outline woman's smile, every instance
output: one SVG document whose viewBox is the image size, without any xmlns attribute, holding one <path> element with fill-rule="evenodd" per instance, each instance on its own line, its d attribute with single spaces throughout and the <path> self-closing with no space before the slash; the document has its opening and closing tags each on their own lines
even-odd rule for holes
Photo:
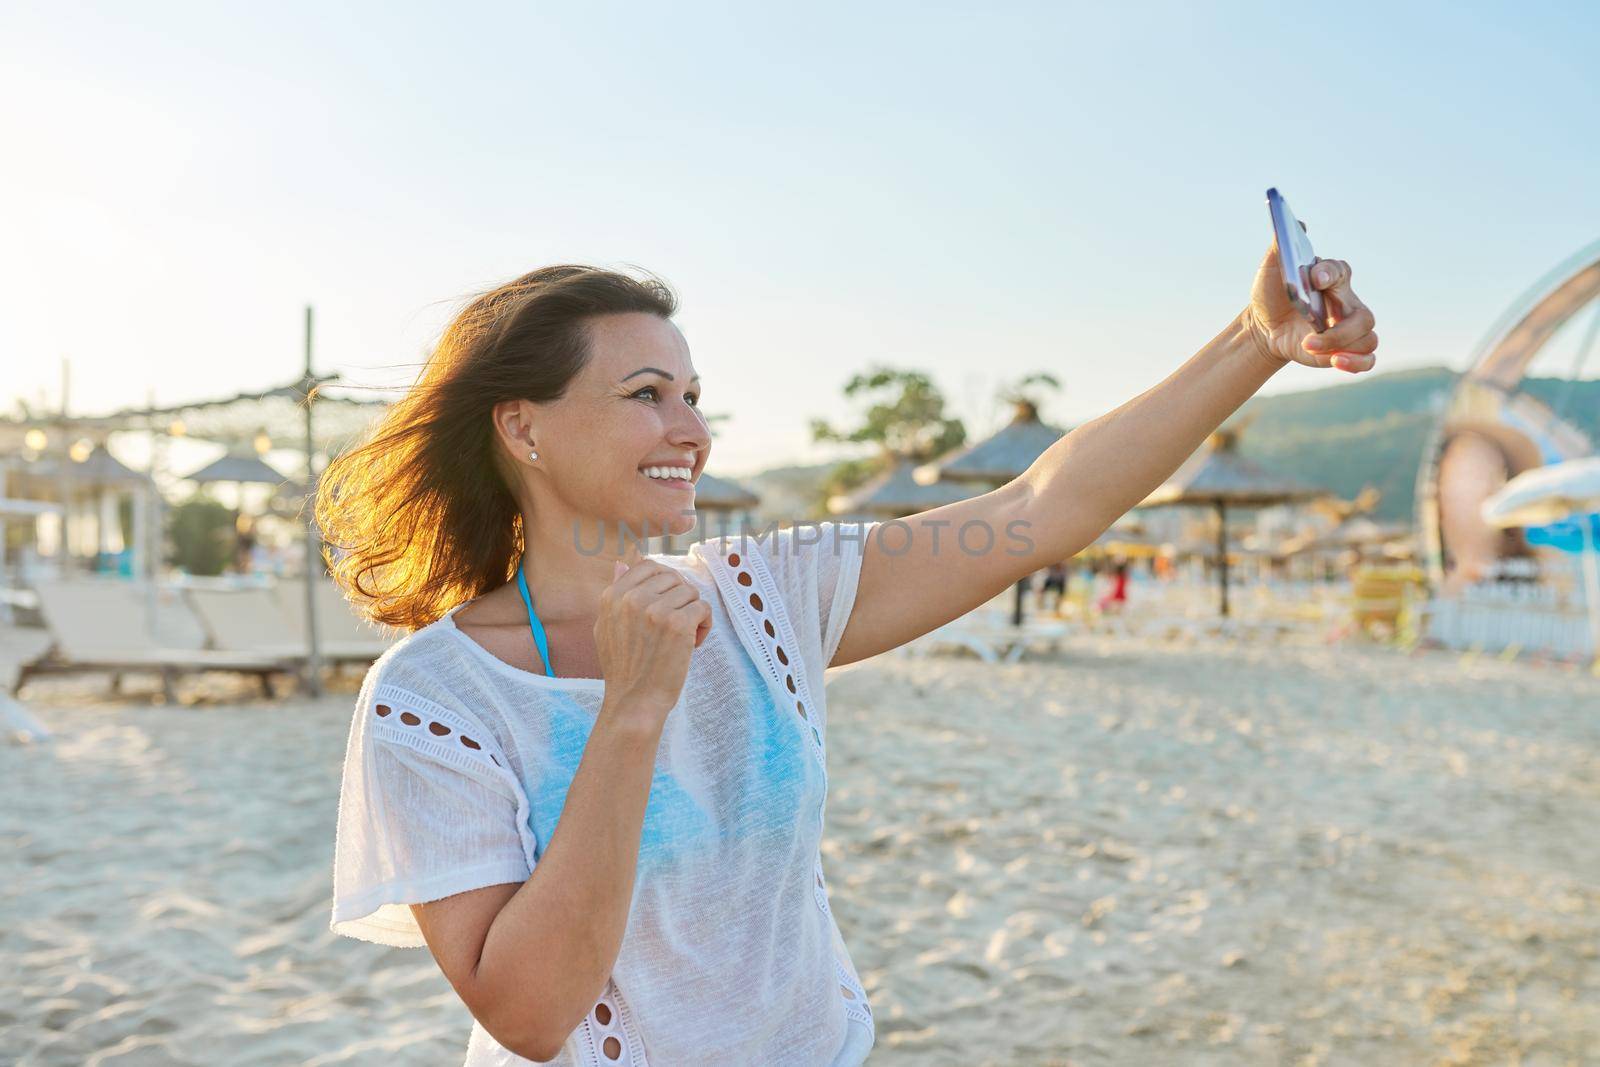
<svg viewBox="0 0 1600 1067">
<path fill-rule="evenodd" d="M 692 490 L 694 483 L 689 479 L 679 477 L 665 478 L 649 476 L 640 470 L 640 476 L 651 482 L 670 489 L 687 490 Z"/>
</svg>

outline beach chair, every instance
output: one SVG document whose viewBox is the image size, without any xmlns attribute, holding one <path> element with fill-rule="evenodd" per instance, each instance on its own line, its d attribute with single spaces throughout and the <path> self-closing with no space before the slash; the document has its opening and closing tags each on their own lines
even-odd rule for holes
<svg viewBox="0 0 1600 1067">
<path fill-rule="evenodd" d="M 1421 582 L 1420 571 L 1413 567 L 1358 566 L 1351 573 L 1350 618 L 1353 631 L 1365 637 L 1386 640 L 1395 639 L 1401 630 L 1401 619 L 1408 606 L 1413 586 Z"/>
<path fill-rule="evenodd" d="M 206 633 L 209 647 L 216 649 L 303 658 L 307 652 L 299 628 L 286 619 L 278 600 L 268 588 L 252 587 L 237 589 L 185 589 L 185 595 Z"/>
<path fill-rule="evenodd" d="M 320 645 L 324 658 L 330 662 L 371 662 L 380 656 L 399 635 L 398 631 L 370 623 L 361 618 L 333 582 L 323 579 L 314 586 L 314 600 Z M 282 614 L 293 628 L 301 650 L 306 648 L 306 618 L 304 586 L 299 580 L 279 581 L 272 589 Z"/>
<path fill-rule="evenodd" d="M 269 588 L 187 589 L 188 599 L 210 640 L 211 648 L 283 656 L 303 661 L 309 656 L 303 586 L 290 580 Z M 333 586 L 324 582 L 318 589 L 319 650 L 324 663 L 337 667 L 349 663 L 370 663 L 383 653 L 393 639 L 382 631 L 359 620 Z"/>
<path fill-rule="evenodd" d="M 928 655 L 940 648 L 963 648 L 973 653 L 986 663 L 1016 663 L 1028 651 L 1044 643 L 1053 651 L 1058 650 L 1060 639 L 1069 633 L 1070 627 L 1066 623 L 1052 619 L 1025 618 L 1021 626 L 1012 625 L 1008 617 L 1002 619 L 980 609 L 934 630 L 902 646 L 901 651 L 909 657 Z"/>
<path fill-rule="evenodd" d="M 122 674 L 144 672 L 159 674 L 167 701 L 176 703 L 175 679 L 182 674 L 210 670 L 256 675 L 268 697 L 273 695 L 272 674 L 297 671 L 293 657 L 202 648 L 206 634 L 185 601 L 172 590 L 160 590 L 160 604 L 154 625 L 148 615 L 144 588 L 127 582 L 40 582 L 34 586 L 50 640 L 45 650 L 21 663 L 11 689 L 14 696 L 31 678 L 45 675 L 94 672 L 111 674 L 113 694 L 119 691 Z"/>
</svg>

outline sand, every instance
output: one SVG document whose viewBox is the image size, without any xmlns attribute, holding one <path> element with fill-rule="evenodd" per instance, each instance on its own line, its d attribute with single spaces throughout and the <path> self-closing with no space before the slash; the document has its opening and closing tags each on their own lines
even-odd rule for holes
<svg viewBox="0 0 1600 1067">
<path fill-rule="evenodd" d="M 1600 682 L 1573 670 L 1350 646 L 1162 643 L 1085 635 L 1049 658 L 991 667 L 966 657 L 881 658 L 831 673 L 831 785 L 825 857 L 836 912 L 874 1005 L 879 1037 L 870 1064 L 1582 1064 L 1600 1061 Z M 153 687 L 113 702 L 97 680 L 53 680 L 25 694 L 54 740 L 0 751 L 0 1061 L 22 1065 L 325 1064 L 459 1064 L 471 1020 L 425 950 L 391 950 L 334 937 L 327 929 L 335 798 L 355 684 L 321 701 L 260 702 L 247 685 L 216 675 L 184 684 L 186 706 L 164 707 Z"/>
</svg>

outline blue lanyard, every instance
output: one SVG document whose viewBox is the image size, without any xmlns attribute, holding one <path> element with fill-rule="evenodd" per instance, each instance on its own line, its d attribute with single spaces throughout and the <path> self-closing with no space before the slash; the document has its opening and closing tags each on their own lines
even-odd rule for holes
<svg viewBox="0 0 1600 1067">
<path fill-rule="evenodd" d="M 523 561 L 519 561 L 519 566 L 517 575 L 520 593 L 528 612 L 531 629 L 547 676 L 555 678 L 551 666 L 546 635 L 543 626 L 534 610 L 531 597 L 524 574 Z"/>
</svg>

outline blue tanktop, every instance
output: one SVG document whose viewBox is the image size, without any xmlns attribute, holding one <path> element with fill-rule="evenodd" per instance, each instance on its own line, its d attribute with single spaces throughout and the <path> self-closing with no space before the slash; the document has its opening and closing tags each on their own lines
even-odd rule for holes
<svg viewBox="0 0 1600 1067">
<path fill-rule="evenodd" d="M 519 566 L 517 574 L 520 594 L 528 611 L 530 626 L 546 675 L 550 677 L 555 677 L 551 668 L 546 635 L 543 626 L 535 612 L 524 572 L 523 561 L 519 561 Z"/>
</svg>

